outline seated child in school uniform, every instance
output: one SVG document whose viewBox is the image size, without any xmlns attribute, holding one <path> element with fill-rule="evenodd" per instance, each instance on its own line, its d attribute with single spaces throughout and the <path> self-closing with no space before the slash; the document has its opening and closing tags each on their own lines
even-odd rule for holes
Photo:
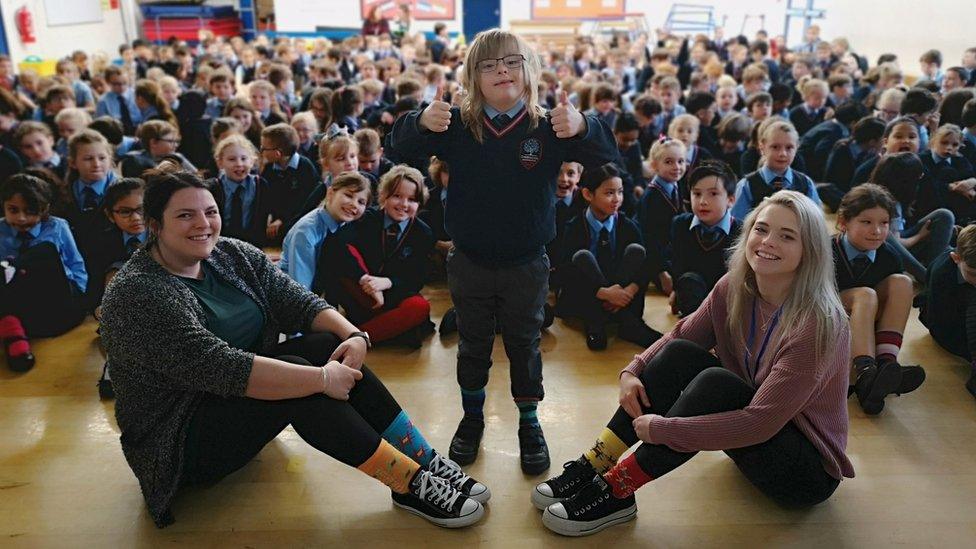
<svg viewBox="0 0 976 549">
<path fill-rule="evenodd" d="M 891 154 L 908 152 L 914 154 L 919 154 L 919 125 L 910 117 L 898 117 L 887 123 L 882 138 L 882 150 L 880 156 L 870 158 L 856 167 L 851 178 L 849 186 L 851 188 L 870 180 L 870 176 L 881 158 Z"/>
<path fill-rule="evenodd" d="M 42 167 L 52 170 L 59 178 L 64 178 L 67 170 L 67 158 L 55 152 L 53 135 L 47 125 L 37 121 L 24 121 L 19 124 L 13 134 L 13 140 L 15 145 L 20 151 L 26 161 L 26 166 L 33 167 Z"/>
<path fill-rule="evenodd" d="M 852 365 L 851 370 L 852 389 L 865 414 L 875 415 L 883 411 L 887 394 L 903 394 L 915 390 L 925 380 L 925 371 L 919 366 L 903 366 L 898 363 L 898 356 L 909 314 L 912 307 L 913 291 L 911 279 L 903 273 L 903 264 L 897 252 L 885 242 L 891 218 L 896 215 L 895 200 L 883 187 L 868 183 L 857 186 L 845 195 L 838 210 L 839 234 L 834 236 L 832 244 L 837 285 L 841 299 L 850 316 Z"/>
<path fill-rule="evenodd" d="M 369 180 L 371 187 L 371 204 L 375 205 L 378 180 L 370 174 L 359 170 L 359 147 L 355 138 L 344 131 L 329 135 L 319 141 L 319 164 L 322 168 L 322 175 L 321 180 L 307 197 L 301 209 L 303 215 L 315 209 L 321 204 L 325 197 L 327 189 L 331 185 L 333 180 L 343 173 L 350 172 L 358 172 Z"/>
<path fill-rule="evenodd" d="M 295 115 L 291 121 L 291 125 L 296 131 L 299 138 L 298 153 L 315 165 L 318 159 L 318 153 L 317 142 L 315 138 L 319 132 L 318 123 L 313 113 L 309 111 L 303 111 Z"/>
<path fill-rule="evenodd" d="M 113 245 L 109 236 L 112 222 L 104 215 L 102 206 L 107 189 L 119 179 L 113 169 L 113 153 L 111 145 L 101 134 L 92 130 L 84 130 L 69 140 L 69 170 L 66 180 L 68 195 L 67 203 L 61 212 L 71 228 L 72 235 L 85 262 L 86 272 L 96 274 L 88 280 L 86 297 L 88 306 L 93 307 L 100 302 L 104 284 L 100 274 L 106 272 L 111 262 L 111 252 Z"/>
<path fill-rule="evenodd" d="M 592 350 L 601 350 L 607 347 L 606 325 L 611 322 L 618 323 L 618 337 L 646 348 L 662 336 L 643 322 L 644 296 L 651 272 L 646 268 L 646 255 L 638 225 L 618 212 L 623 201 L 623 185 L 619 170 L 611 163 L 589 171 L 582 178 L 581 194 L 589 205 L 582 214 L 569 221 L 554 247 L 552 278 L 557 280 L 558 293 L 554 312 L 561 317 L 583 318 L 587 345 Z"/>
<path fill-rule="evenodd" d="M 802 136 L 798 150 L 798 156 L 803 158 L 806 173 L 817 182 L 826 181 L 824 174 L 829 156 L 834 147 L 840 140 L 851 137 L 854 125 L 860 120 L 866 117 L 874 119 L 880 122 L 883 130 L 885 122 L 875 116 L 869 116 L 864 106 L 858 103 L 849 102 L 837 107 L 834 117 L 815 126 Z"/>
<path fill-rule="evenodd" d="M 919 190 L 919 182 L 923 174 L 923 165 L 917 154 L 907 152 L 887 154 L 880 159 L 869 178 L 869 182 L 882 186 L 895 198 L 897 215 L 891 219 L 887 241 L 899 254 L 904 264 L 906 272 L 912 276 L 918 284 L 924 285 L 927 270 L 932 261 L 948 248 L 954 232 L 955 218 L 952 212 L 944 208 L 934 210 L 921 217 L 917 215 L 915 206 Z"/>
<path fill-rule="evenodd" d="M 144 216 L 143 201 L 145 185 L 141 178 L 121 178 L 107 189 L 102 207 L 104 213 L 112 223 L 109 231 L 112 245 L 109 254 L 110 264 L 107 272 L 102 274 L 92 273 L 92 276 L 103 276 L 107 285 L 122 266 L 146 241 L 148 234 Z"/>
<path fill-rule="evenodd" d="M 585 111 L 585 114 L 594 116 L 599 120 L 606 124 L 608 128 L 614 129 L 617 117 L 620 113 L 616 108 L 617 98 L 617 94 L 612 85 L 605 83 L 600 83 L 592 90 L 592 108 Z"/>
<path fill-rule="evenodd" d="M 636 201 L 635 188 L 642 187 L 645 180 L 643 172 L 644 159 L 641 153 L 639 140 L 640 132 L 640 124 L 632 113 L 621 113 L 617 118 L 613 130 L 613 134 L 620 156 L 619 166 L 624 186 L 624 202 L 622 206 L 622 211 L 629 215 L 634 212 Z"/>
<path fill-rule="evenodd" d="M 919 317 L 923 324 L 928 328 L 933 339 L 946 350 L 969 361 L 972 372 L 964 387 L 976 398 L 976 225 L 969 225 L 961 230 L 958 236 L 955 249 L 945 251 L 935 259 L 929 269 L 927 282 L 928 292 Z"/>
<path fill-rule="evenodd" d="M 325 242 L 344 226 L 361 218 L 371 200 L 370 182 L 354 170 L 337 176 L 327 190 L 325 198 L 319 207 L 301 217 L 284 238 L 281 259 L 278 266 L 287 274 L 305 288 L 319 294 L 326 293 L 326 300 L 337 304 L 336 287 L 328 288 L 324 283 L 325 273 L 318 271 L 319 259 Z"/>
<path fill-rule="evenodd" d="M 700 126 L 700 122 L 697 117 L 689 114 L 678 115 L 672 122 L 668 130 L 668 137 L 681 141 L 686 146 L 686 167 L 684 179 L 687 179 L 688 174 L 698 166 L 701 162 L 712 158 L 711 153 L 697 145 Z M 686 181 L 682 180 L 678 186 L 682 191 L 682 198 L 687 209 L 690 200 Z"/>
<path fill-rule="evenodd" d="M 715 96 L 708 92 L 692 92 L 685 101 L 685 106 L 688 113 L 696 117 L 700 121 L 697 145 L 706 151 L 713 157 L 720 151 L 718 137 L 716 120 L 717 106 Z"/>
<path fill-rule="evenodd" d="M 809 79 L 802 85 L 801 94 L 803 102 L 790 110 L 789 119 L 801 137 L 811 129 L 825 120 L 827 114 L 833 114 L 832 110 L 825 106 L 829 91 L 826 81 L 818 79 Z"/>
<path fill-rule="evenodd" d="M 275 237 L 270 219 L 273 200 L 271 186 L 263 177 L 252 172 L 258 153 L 247 138 L 239 134 L 233 134 L 217 143 L 214 149 L 214 158 L 219 171 L 216 177 L 208 181 L 221 215 L 222 224 L 221 235 L 246 241 L 259 248 L 267 246 Z"/>
<path fill-rule="evenodd" d="M 649 184 L 638 205 L 636 219 L 640 227 L 647 257 L 647 268 L 651 269 L 651 280 L 665 296 L 673 291 L 672 278 L 669 273 L 671 257 L 671 219 L 687 210 L 682 198 L 685 194 L 679 188 L 679 184 L 686 171 L 686 148 L 682 142 L 671 138 L 666 138 L 654 144 L 650 154 L 650 162 L 652 169 L 656 174 Z"/>
<path fill-rule="evenodd" d="M 836 210 L 843 195 L 850 190 L 850 182 L 857 167 L 880 154 L 885 126 L 884 122 L 876 117 L 870 116 L 863 118 L 855 124 L 850 137 L 838 140 L 827 159 L 822 179 L 823 183 L 817 185 L 819 195 L 832 211 Z"/>
<path fill-rule="evenodd" d="M 205 114 L 212 119 L 216 119 L 224 116 L 226 105 L 235 96 L 234 77 L 228 70 L 216 70 L 210 76 L 208 82 L 210 97 L 206 102 Z"/>
<path fill-rule="evenodd" d="M 357 141 L 358 149 L 359 170 L 370 174 L 375 182 L 395 165 L 383 156 L 384 148 L 381 146 L 380 137 L 376 130 L 369 128 L 361 128 L 354 133 L 353 138 Z"/>
<path fill-rule="evenodd" d="M 682 316 L 686 316 L 697 310 L 721 276 L 727 271 L 726 253 L 733 245 L 740 232 L 742 223 L 731 215 L 731 210 L 735 197 L 736 177 L 723 161 L 708 160 L 701 163 L 689 176 L 688 181 L 691 197 L 691 211 L 673 217 L 671 231 L 672 255 L 671 272 L 674 282 L 674 290 L 669 298 L 673 312 Z"/>
<path fill-rule="evenodd" d="M 16 174 L 0 184 L 0 203 L 3 209 L 3 217 L 0 221 L 0 339 L 7 357 L 7 365 L 12 371 L 23 372 L 32 368 L 35 360 L 30 348 L 28 337 L 54 337 L 62 334 L 81 323 L 85 313 L 82 297 L 87 288 L 88 278 L 85 264 L 66 221 L 48 214 L 53 190 L 41 179 L 23 174 Z"/>
<path fill-rule="evenodd" d="M 770 116 L 761 122 L 753 124 L 751 128 L 749 140 L 746 149 L 742 154 L 740 158 L 739 170 L 743 175 L 751 173 L 761 168 L 762 153 L 759 142 L 762 134 L 765 130 L 770 125 L 776 122 L 788 122 L 786 119 L 778 116 Z M 801 155 L 795 154 L 790 167 L 794 170 L 806 173 L 805 170 L 805 161 Z"/>
<path fill-rule="evenodd" d="M 142 149 L 138 151 L 132 151 L 124 155 L 121 162 L 121 170 L 123 177 L 141 177 L 144 171 L 154 168 L 165 157 L 174 157 L 179 159 L 184 170 L 196 174 L 196 167 L 181 154 L 177 150 L 181 140 L 178 129 L 168 122 L 161 120 L 150 120 L 141 124 L 136 131 L 136 136 L 142 144 Z"/>
<path fill-rule="evenodd" d="M 735 194 L 735 202 L 732 208 L 732 215 L 738 219 L 744 219 L 756 204 L 777 191 L 783 189 L 798 191 L 812 199 L 817 205 L 821 204 L 814 182 L 808 176 L 790 167 L 796 156 L 799 137 L 794 127 L 789 122 L 779 119 L 773 119 L 759 127 L 758 144 L 765 162 L 758 170 L 747 175 L 738 183 Z"/>
<path fill-rule="evenodd" d="M 742 177 L 741 162 L 742 156 L 746 149 L 746 143 L 749 141 L 752 129 L 752 125 L 747 117 L 738 113 L 732 113 L 722 118 L 717 128 L 719 144 L 719 150 L 716 154 L 716 158 L 728 164 L 737 177 Z"/>
<path fill-rule="evenodd" d="M 398 164 L 382 178 L 379 188 L 379 208 L 369 210 L 358 220 L 325 242 L 318 269 L 326 277 L 325 288 L 336 287 L 337 300 L 351 321 L 369 334 L 374 342 L 393 340 L 413 348 L 419 348 L 432 326 L 429 319 L 430 305 L 420 294 L 428 268 L 428 256 L 434 245 L 433 235 L 429 227 L 415 216 L 419 208 L 426 200 L 428 191 L 418 170 Z"/>
<path fill-rule="evenodd" d="M 925 215 L 939 208 L 947 208 L 954 214 L 957 225 L 964 226 L 976 221 L 976 205 L 973 201 L 976 196 L 976 172 L 968 160 L 957 153 L 963 138 L 962 130 L 954 124 L 944 124 L 936 129 L 928 143 L 929 150 L 918 153 L 923 165 L 923 177 L 919 184 L 919 192 L 916 215 Z"/>
<path fill-rule="evenodd" d="M 320 180 L 316 167 L 307 159 L 297 152 L 299 142 L 298 135 L 294 128 L 284 122 L 267 127 L 262 131 L 260 151 L 265 164 L 261 176 L 270 184 L 271 194 L 270 209 L 272 220 L 268 227 L 269 244 L 279 243 L 295 221 L 307 211 L 302 211 L 307 199 Z"/>
<path fill-rule="evenodd" d="M 55 118 L 55 123 L 58 128 L 58 138 L 55 145 L 55 152 L 63 157 L 67 158 L 67 141 L 74 135 L 87 127 L 92 121 L 90 113 L 84 109 L 78 108 L 70 108 L 61 110 Z"/>
</svg>

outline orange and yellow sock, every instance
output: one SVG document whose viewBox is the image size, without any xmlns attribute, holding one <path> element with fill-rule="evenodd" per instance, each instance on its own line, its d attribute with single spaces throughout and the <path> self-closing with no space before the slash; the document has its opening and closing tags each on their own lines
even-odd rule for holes
<svg viewBox="0 0 976 549">
<path fill-rule="evenodd" d="M 584 456 L 598 473 L 602 474 L 614 466 L 621 455 L 627 451 L 629 447 L 609 428 L 604 428 L 593 447 L 585 452 Z"/>
<path fill-rule="evenodd" d="M 381 440 L 379 445 L 371 457 L 356 468 L 362 472 L 378 480 L 391 488 L 395 492 L 403 494 L 409 492 L 409 485 L 411 480 L 420 468 L 418 464 L 398 450 L 385 440 Z"/>
</svg>

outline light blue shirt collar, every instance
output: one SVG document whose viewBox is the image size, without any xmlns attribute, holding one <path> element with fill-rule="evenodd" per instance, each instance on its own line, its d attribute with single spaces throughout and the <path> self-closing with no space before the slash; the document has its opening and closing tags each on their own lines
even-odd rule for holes
<svg viewBox="0 0 976 549">
<path fill-rule="evenodd" d="M 331 214 L 323 207 L 316 210 L 320 223 L 326 228 L 326 235 L 329 235 L 337 231 L 345 223 L 342 223 L 333 218 Z"/>
<path fill-rule="evenodd" d="M 786 182 L 785 187 L 792 187 L 793 181 L 793 176 L 792 169 L 788 167 L 782 174 L 778 174 L 765 165 L 760 169 L 760 173 L 764 181 L 768 186 L 776 176 L 782 176 Z"/>
<path fill-rule="evenodd" d="M 945 161 L 950 165 L 951 165 L 951 157 L 943 157 L 939 155 L 934 151 L 930 151 L 934 162 L 938 164 L 944 160 Z"/>
<path fill-rule="evenodd" d="M 695 214 L 690 225 L 690 229 L 694 229 L 698 226 L 702 225 L 709 228 L 717 227 L 727 235 L 729 235 L 731 231 L 732 221 L 731 209 L 727 209 L 726 213 L 718 223 L 712 226 L 705 225 Z"/>
<path fill-rule="evenodd" d="M 525 102 L 520 98 L 514 107 L 505 112 L 512 120 L 524 108 Z M 485 113 L 490 119 L 494 119 L 497 115 L 502 113 L 502 112 L 486 104 L 484 108 Z"/>
<path fill-rule="evenodd" d="M 670 197 L 674 192 L 676 186 L 676 182 L 670 182 L 665 180 L 659 176 L 655 176 L 652 180 L 652 182 L 662 188 Z"/>
<path fill-rule="evenodd" d="M 123 232 L 122 236 L 122 240 L 124 247 L 132 237 L 136 237 L 140 243 L 145 243 L 148 235 L 148 231 L 143 231 L 141 234 L 135 235 Z"/>
<path fill-rule="evenodd" d="M 408 225 L 410 220 L 408 219 L 398 223 L 400 230 L 400 237 L 402 237 Z M 384 214 L 384 229 L 390 228 L 389 227 L 396 222 L 391 219 L 388 215 Z"/>
<path fill-rule="evenodd" d="M 863 255 L 867 257 L 872 264 L 875 261 L 877 250 L 862 251 L 854 247 L 849 241 L 845 233 L 841 238 L 841 243 L 848 261 L 853 261 L 857 256 Z"/>
<path fill-rule="evenodd" d="M 697 152 L 697 144 L 692 144 L 691 146 L 687 147 L 686 160 L 688 163 L 692 162 Z"/>
<path fill-rule="evenodd" d="M 293 154 L 284 168 L 277 163 L 272 163 L 273 169 L 277 170 L 292 169 L 292 170 L 297 169 L 300 161 L 300 155 L 296 150 Z"/>
<path fill-rule="evenodd" d="M 573 198 L 573 194 L 571 193 L 566 196 L 561 198 L 557 198 L 556 202 L 558 203 L 561 202 L 567 206 L 571 206 Z M 445 188 L 442 192 L 446 191 L 446 189 Z"/>
<path fill-rule="evenodd" d="M 616 216 L 612 215 L 602 222 L 597 219 L 593 213 L 591 208 L 587 207 L 585 214 L 585 217 L 591 230 L 596 233 L 598 233 L 604 228 L 605 228 L 612 233 L 614 229 Z"/>
<path fill-rule="evenodd" d="M 238 186 L 244 186 L 245 191 L 250 189 L 253 185 L 255 177 L 253 174 L 249 174 L 241 181 L 234 181 L 223 171 L 221 171 L 220 176 L 222 184 L 224 185 L 225 191 L 228 196 L 233 194 L 237 190 Z"/>
</svg>

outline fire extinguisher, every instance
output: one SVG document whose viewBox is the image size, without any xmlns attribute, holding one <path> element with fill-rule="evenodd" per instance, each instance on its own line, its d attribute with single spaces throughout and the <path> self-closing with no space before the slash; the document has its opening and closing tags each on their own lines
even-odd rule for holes
<svg viewBox="0 0 976 549">
<path fill-rule="evenodd" d="M 22 43 L 27 44 L 36 43 L 36 38 L 34 26 L 33 16 L 29 8 L 25 5 L 15 11 L 15 20 L 17 29 Z"/>
</svg>

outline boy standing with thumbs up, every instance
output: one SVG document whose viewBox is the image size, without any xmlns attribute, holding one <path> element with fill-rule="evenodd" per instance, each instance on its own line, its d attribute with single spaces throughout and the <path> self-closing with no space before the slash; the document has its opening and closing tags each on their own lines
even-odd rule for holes
<svg viewBox="0 0 976 549">
<path fill-rule="evenodd" d="M 547 117 L 538 100 L 539 61 L 521 37 L 496 29 L 478 34 L 471 45 L 459 79 L 467 92 L 459 108 L 453 108 L 438 95 L 424 111 L 406 114 L 395 123 L 390 138 L 391 148 L 405 156 L 435 155 L 451 164 L 451 186 L 445 208 L 445 226 L 455 245 L 447 260 L 449 285 L 457 316 L 459 335 L 457 373 L 464 415 L 451 443 L 450 457 L 464 466 L 476 460 L 484 427 L 485 388 L 488 382 L 496 317 L 501 325 L 505 350 L 510 362 L 511 392 L 520 411 L 519 436 L 522 471 L 537 475 L 549 468 L 549 453 L 535 410 L 544 395 L 539 345 L 550 266 L 544 246 L 555 237 L 555 207 L 553 199 L 558 172 L 563 161 L 576 161 L 592 169 L 615 159 L 618 153 L 608 128 L 572 107 L 563 91 L 559 104 Z"/>
</svg>

